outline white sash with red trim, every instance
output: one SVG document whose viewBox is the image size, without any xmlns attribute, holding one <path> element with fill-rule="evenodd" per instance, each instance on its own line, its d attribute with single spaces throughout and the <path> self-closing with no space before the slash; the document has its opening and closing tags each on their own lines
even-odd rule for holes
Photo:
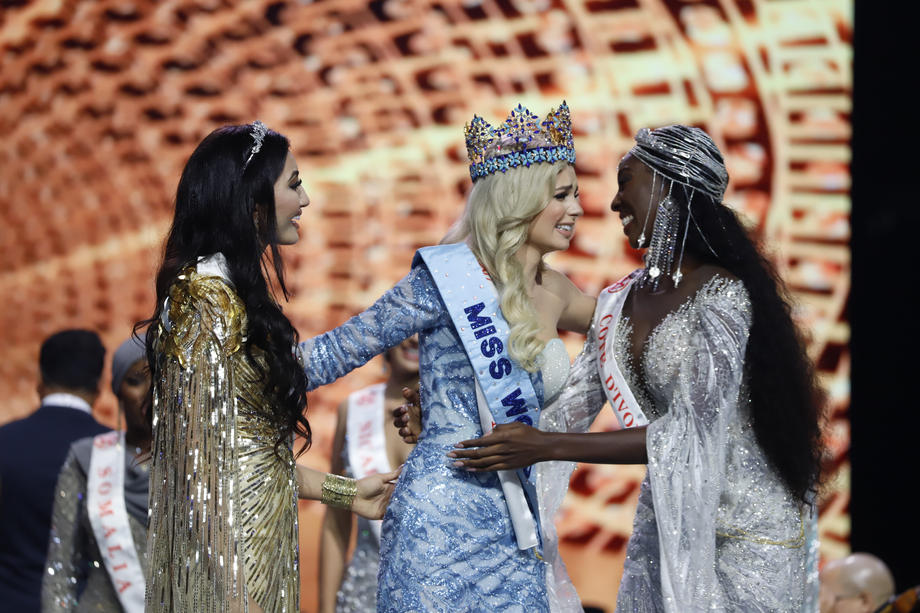
<svg viewBox="0 0 920 613">
<path fill-rule="evenodd" d="M 379 383 L 349 394 L 346 428 L 348 461 L 355 478 L 361 478 L 375 474 L 385 473 L 391 470 L 390 464 L 386 451 L 384 403 L 385 383 Z M 382 520 L 370 520 L 369 525 L 379 544 Z"/>
<path fill-rule="evenodd" d="M 613 354 L 614 326 L 618 320 L 630 288 L 641 272 L 641 268 L 614 284 L 602 290 L 598 298 L 595 312 L 594 325 L 597 336 L 597 368 L 608 400 L 622 428 L 629 428 L 647 425 L 649 422 L 628 386 Z"/>
<path fill-rule="evenodd" d="M 124 433 L 113 431 L 94 437 L 87 482 L 87 510 L 100 552 L 118 598 L 124 610 L 129 613 L 142 613 L 144 609 L 145 585 L 144 574 L 134 543 L 124 499 L 125 448 Z"/>
</svg>

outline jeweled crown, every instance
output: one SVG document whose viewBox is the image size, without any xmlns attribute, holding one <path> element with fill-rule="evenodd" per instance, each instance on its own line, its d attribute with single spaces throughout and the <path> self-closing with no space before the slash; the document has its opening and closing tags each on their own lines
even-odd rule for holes
<svg viewBox="0 0 920 613">
<path fill-rule="evenodd" d="M 539 163 L 551 163 L 563 161 L 575 164 L 575 152 L 569 108 L 564 100 L 559 107 L 551 110 L 543 121 L 526 108 L 519 104 L 501 125 L 494 127 L 477 115 L 465 128 L 465 137 L 470 165 L 470 174 L 473 181 L 499 171 L 504 172 L 512 168 Z"/>
</svg>

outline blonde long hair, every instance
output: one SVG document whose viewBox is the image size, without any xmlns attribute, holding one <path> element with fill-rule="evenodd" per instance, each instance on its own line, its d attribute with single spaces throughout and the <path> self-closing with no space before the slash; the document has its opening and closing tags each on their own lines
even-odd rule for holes
<svg viewBox="0 0 920 613">
<path fill-rule="evenodd" d="M 538 339 L 540 328 L 536 311 L 528 292 L 522 266 L 514 255 L 527 241 L 531 221 L 543 210 L 554 194 L 557 175 L 569 165 L 567 161 L 552 163 L 538 163 L 528 167 L 518 167 L 503 173 L 497 172 L 477 180 L 470 190 L 463 215 L 448 232 L 440 244 L 466 242 L 490 275 L 498 291 L 501 311 L 510 327 L 509 354 L 527 371 L 534 372 L 540 368 L 539 357 L 545 344 Z M 545 270 L 545 264 L 541 261 L 538 272 Z"/>
</svg>

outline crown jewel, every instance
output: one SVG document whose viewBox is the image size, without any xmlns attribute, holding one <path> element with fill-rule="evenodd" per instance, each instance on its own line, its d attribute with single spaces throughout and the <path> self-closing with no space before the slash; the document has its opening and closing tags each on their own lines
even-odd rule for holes
<svg viewBox="0 0 920 613">
<path fill-rule="evenodd" d="M 509 169 L 539 163 L 553 163 L 559 161 L 576 162 L 569 107 L 564 100 L 558 109 L 552 109 L 542 122 L 531 111 L 519 104 L 502 124 L 496 128 L 477 115 L 465 128 L 465 137 L 470 165 L 470 174 L 473 181 L 498 171 L 505 172 Z"/>
</svg>

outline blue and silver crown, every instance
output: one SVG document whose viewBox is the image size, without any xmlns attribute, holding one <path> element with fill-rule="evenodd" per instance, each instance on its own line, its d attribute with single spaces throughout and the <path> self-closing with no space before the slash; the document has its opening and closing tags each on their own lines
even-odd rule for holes
<svg viewBox="0 0 920 613">
<path fill-rule="evenodd" d="M 575 164 L 575 153 L 569 108 L 564 100 L 558 109 L 552 109 L 543 121 L 539 123 L 539 118 L 520 104 L 513 110 L 503 124 L 495 128 L 477 115 L 465 128 L 465 137 L 470 165 L 470 174 L 473 181 L 499 171 L 504 172 L 513 168 L 539 163 L 551 163 L 563 161 Z"/>
</svg>

